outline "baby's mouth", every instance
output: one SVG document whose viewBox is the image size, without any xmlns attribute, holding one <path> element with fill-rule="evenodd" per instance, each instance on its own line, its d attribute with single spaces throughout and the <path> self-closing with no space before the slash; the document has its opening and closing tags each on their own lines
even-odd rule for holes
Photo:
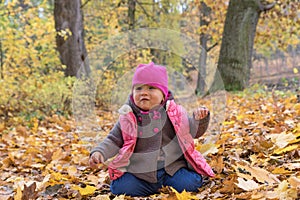
<svg viewBox="0 0 300 200">
<path fill-rule="evenodd" d="M 140 101 L 149 101 L 149 99 L 147 98 L 144 98 L 140 99 Z"/>
</svg>

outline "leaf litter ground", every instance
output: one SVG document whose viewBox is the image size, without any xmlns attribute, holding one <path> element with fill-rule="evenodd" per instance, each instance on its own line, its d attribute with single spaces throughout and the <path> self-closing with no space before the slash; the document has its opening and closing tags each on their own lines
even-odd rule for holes
<svg viewBox="0 0 300 200">
<path fill-rule="evenodd" d="M 0 124 L 1 137 L 0 142 L 0 155 L 1 159 L 0 168 L 0 199 L 13 199 L 17 200 L 36 199 L 160 199 L 267 199 L 289 200 L 300 199 L 300 105 L 295 94 L 277 91 L 268 92 L 245 92 L 237 94 L 227 93 L 226 113 L 219 130 L 219 135 L 215 133 L 213 121 L 210 129 L 202 139 L 196 141 L 196 148 L 204 154 L 216 173 L 215 177 L 205 181 L 205 185 L 196 193 L 185 192 L 179 193 L 172 188 L 163 188 L 159 194 L 147 197 L 133 198 L 124 195 L 115 196 L 110 193 L 108 176 L 106 165 L 99 166 L 99 170 L 91 170 L 88 165 L 89 150 L 94 143 L 81 140 L 81 133 L 76 133 L 74 121 L 57 115 L 45 118 L 42 122 L 33 118 L 30 126 L 26 125 Z M 114 124 L 115 114 L 111 111 L 99 110 L 98 120 L 101 127 L 99 135 L 106 135 Z M 200 104 L 209 105 L 212 98 L 199 99 Z M 215 141 L 204 143 L 205 137 L 215 135 Z"/>
</svg>

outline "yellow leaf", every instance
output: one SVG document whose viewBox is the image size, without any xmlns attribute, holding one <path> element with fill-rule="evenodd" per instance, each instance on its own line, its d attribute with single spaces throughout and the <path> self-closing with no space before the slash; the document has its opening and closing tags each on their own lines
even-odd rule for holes
<svg viewBox="0 0 300 200">
<path fill-rule="evenodd" d="M 224 124 L 222 125 L 231 125 L 237 122 L 233 121 L 226 121 L 222 123 Z"/>
<path fill-rule="evenodd" d="M 71 188 L 79 191 L 81 195 L 90 195 L 95 193 L 93 192 L 95 192 L 97 188 L 93 186 L 85 185 L 87 186 L 83 188 L 79 186 L 76 185 Z"/>
<path fill-rule="evenodd" d="M 291 145 L 282 149 L 278 149 L 273 152 L 276 154 L 280 154 L 294 150 L 298 148 L 298 146 L 296 143 L 295 145 Z"/>
<path fill-rule="evenodd" d="M 32 130 L 33 133 L 37 133 L 39 125 L 39 123 L 38 119 L 34 118 L 33 121 L 34 119 Z"/>
<path fill-rule="evenodd" d="M 218 152 L 218 148 L 217 148 L 216 144 L 210 143 L 205 143 L 207 144 L 203 144 L 196 147 L 196 149 L 200 152 L 201 152 L 202 155 L 205 156 L 209 154 L 213 154 Z"/>
<path fill-rule="evenodd" d="M 173 188 L 171 186 L 172 191 L 175 193 L 178 200 L 185 200 L 194 199 L 198 199 L 197 197 L 193 195 L 189 192 L 186 192 L 185 190 L 180 193 Z"/>
<path fill-rule="evenodd" d="M 246 191 L 251 191 L 257 189 L 261 187 L 259 184 L 252 180 L 246 180 L 242 179 L 244 178 L 238 177 L 238 183 L 235 183 L 238 187 Z"/>
<path fill-rule="evenodd" d="M 17 187 L 17 192 L 15 196 L 14 195 L 14 200 L 22 200 L 22 190 L 20 186 Z"/>
<path fill-rule="evenodd" d="M 293 173 L 291 171 L 287 170 L 285 170 L 285 169 L 281 167 L 279 167 L 275 168 L 272 172 L 274 174 L 288 174 Z"/>
<path fill-rule="evenodd" d="M 295 74 L 299 73 L 298 72 L 298 69 L 297 68 L 293 68 L 294 75 Z"/>
<path fill-rule="evenodd" d="M 66 178 L 60 173 L 58 171 L 57 173 L 55 172 L 51 174 L 51 179 L 56 181 L 60 181 Z"/>
</svg>

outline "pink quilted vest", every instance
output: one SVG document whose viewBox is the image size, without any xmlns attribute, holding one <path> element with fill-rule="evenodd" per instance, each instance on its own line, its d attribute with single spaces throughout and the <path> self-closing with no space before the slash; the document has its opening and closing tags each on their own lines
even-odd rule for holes
<svg viewBox="0 0 300 200">
<path fill-rule="evenodd" d="M 188 116 L 185 110 L 182 106 L 178 105 L 172 100 L 167 102 L 167 113 L 170 120 L 173 125 L 176 134 L 181 148 L 184 153 L 185 158 L 194 169 L 198 173 L 206 176 L 213 177 L 214 175 L 213 171 L 204 158 L 195 148 L 193 139 L 189 131 L 190 130 L 189 125 Z M 119 118 L 120 123 L 123 137 L 124 143 L 117 156 L 113 159 L 108 168 L 111 181 L 114 180 L 122 176 L 126 170 L 125 171 L 125 167 L 129 164 L 129 160 L 134 150 L 137 138 L 137 123 L 136 118 L 131 109 L 128 105 L 125 105 L 126 111 L 122 113 Z"/>
</svg>

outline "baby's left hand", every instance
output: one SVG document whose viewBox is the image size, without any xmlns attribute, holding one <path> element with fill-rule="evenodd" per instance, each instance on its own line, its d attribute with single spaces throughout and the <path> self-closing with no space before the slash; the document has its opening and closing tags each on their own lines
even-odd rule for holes
<svg viewBox="0 0 300 200">
<path fill-rule="evenodd" d="M 201 107 L 197 108 L 194 112 L 194 116 L 196 120 L 199 120 L 204 118 L 208 115 L 209 111 L 208 108 L 207 108 L 203 106 L 204 107 Z"/>
</svg>

